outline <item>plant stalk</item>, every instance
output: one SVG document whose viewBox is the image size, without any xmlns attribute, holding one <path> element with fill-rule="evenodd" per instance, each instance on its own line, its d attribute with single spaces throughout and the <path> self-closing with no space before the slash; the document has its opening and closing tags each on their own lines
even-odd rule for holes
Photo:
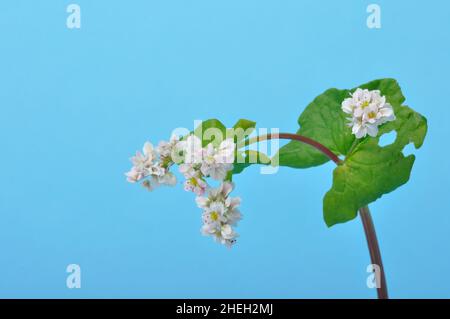
<svg viewBox="0 0 450 319">
<path fill-rule="evenodd" d="M 376 282 L 378 299 L 388 299 L 388 292 L 383 263 L 374 225 L 368 206 L 364 206 L 359 210 L 360 216 L 362 221 L 367 242 L 371 259 L 372 264 L 377 266 L 380 268 L 373 271 L 379 271 L 379 274 L 375 273 Z"/>
<path fill-rule="evenodd" d="M 388 299 L 388 293 L 386 279 L 379 246 L 373 221 L 368 206 L 364 206 L 359 211 L 364 229 L 372 264 L 379 267 L 379 277 L 375 273 L 378 299 Z M 342 160 L 328 148 L 320 143 L 308 137 L 296 134 L 288 133 L 280 133 L 276 134 L 269 134 L 255 137 L 248 140 L 248 145 L 261 141 L 273 139 L 284 139 L 295 140 L 310 145 L 325 154 L 327 157 L 338 165 L 342 164 Z M 352 149 L 356 146 L 356 139 Z"/>
<path fill-rule="evenodd" d="M 336 155 L 330 150 L 326 147 L 320 143 L 308 137 L 296 134 L 288 133 L 279 133 L 277 134 L 270 134 L 258 136 L 248 141 L 248 145 L 258 142 L 266 140 L 275 139 L 285 139 L 294 140 L 310 145 L 320 151 L 333 161 L 338 165 L 342 162 L 337 155 Z"/>
</svg>

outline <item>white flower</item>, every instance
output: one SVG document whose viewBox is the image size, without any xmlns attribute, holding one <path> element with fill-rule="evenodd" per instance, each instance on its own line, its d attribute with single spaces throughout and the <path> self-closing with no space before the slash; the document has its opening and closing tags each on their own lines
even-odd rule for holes
<svg viewBox="0 0 450 319">
<path fill-rule="evenodd" d="M 179 167 L 180 174 L 181 172 L 187 180 L 188 179 L 195 176 L 198 176 L 199 172 L 198 167 L 198 165 L 192 164 L 180 164 Z"/>
<path fill-rule="evenodd" d="M 160 175 L 155 177 L 158 184 L 162 185 L 175 186 L 177 181 L 176 178 L 176 176 L 167 169 L 166 169 L 164 173 L 165 174 Z"/>
<path fill-rule="evenodd" d="M 234 162 L 234 158 L 235 144 L 233 140 L 234 139 L 227 139 L 223 141 L 222 141 L 217 149 L 216 153 L 214 157 L 216 162 L 219 163 L 226 163 L 231 164 Z"/>
<path fill-rule="evenodd" d="M 207 183 L 203 180 L 201 176 L 192 176 L 184 182 L 184 188 L 186 191 L 190 191 L 195 193 L 197 195 L 203 195 L 205 192 L 207 188 Z"/>
<path fill-rule="evenodd" d="M 198 168 L 198 164 L 179 164 L 179 171 L 183 174 L 186 179 L 184 183 L 184 190 L 193 192 L 198 195 L 203 195 L 207 188 L 207 184 L 204 180 Z"/>
<path fill-rule="evenodd" d="M 202 159 L 202 143 L 200 139 L 196 136 L 191 134 L 184 141 L 180 141 L 177 145 L 178 149 L 182 150 L 183 154 L 183 159 L 184 163 L 194 164 L 197 163 L 201 163 Z"/>
<path fill-rule="evenodd" d="M 226 181 L 222 183 L 218 188 L 210 188 L 208 191 L 207 197 L 198 196 L 196 199 L 197 204 L 199 208 L 206 209 L 211 203 L 216 202 L 223 202 L 226 207 L 230 207 L 231 200 L 235 202 L 237 201 L 241 202 L 239 197 L 233 198 L 229 197 L 229 195 L 232 191 L 235 185 L 231 182 Z M 236 204 L 233 208 L 238 206 L 240 204 Z M 228 206 L 227 203 L 228 202 L 230 203 Z"/>
<path fill-rule="evenodd" d="M 127 177 L 127 181 L 131 183 L 134 183 L 143 178 L 142 172 L 138 171 L 135 167 L 132 167 L 132 169 L 124 175 L 128 176 Z"/>
<path fill-rule="evenodd" d="M 202 219 L 204 224 L 202 227 L 202 234 L 209 235 L 214 234 L 221 229 L 221 223 L 225 223 L 226 219 L 224 215 L 226 210 L 224 204 L 219 202 L 214 202 L 208 207 L 207 207 L 202 215 Z"/>
<path fill-rule="evenodd" d="M 145 142 L 143 149 L 143 153 L 137 151 L 135 156 L 131 158 L 131 160 L 135 168 L 140 171 L 143 171 L 153 165 L 153 162 L 156 160 L 157 154 L 153 147 L 153 145 L 149 142 Z"/>
<path fill-rule="evenodd" d="M 226 222 L 222 212 L 215 210 L 210 210 L 203 213 L 202 218 L 204 223 L 201 229 L 202 235 L 213 236 L 214 240 L 229 247 L 231 247 L 236 241 L 238 235 L 234 230 L 230 224 Z"/>
<path fill-rule="evenodd" d="M 177 135 L 173 134 L 172 135 L 169 141 L 160 141 L 156 150 L 159 154 L 161 161 L 165 163 L 168 162 L 173 162 L 172 159 L 172 153 L 179 142 L 179 138 Z"/>
<path fill-rule="evenodd" d="M 143 148 L 143 153 L 138 151 L 135 156 L 131 158 L 133 165 L 130 171 L 126 173 L 127 179 L 130 182 L 134 183 L 146 178 L 150 177 L 144 181 L 142 185 L 149 190 L 152 190 L 156 187 L 162 185 L 168 185 L 172 186 L 176 184 L 176 178 L 174 174 L 169 171 L 170 162 L 162 163 L 158 157 L 158 152 L 154 149 L 152 143 L 146 142 Z"/>
<path fill-rule="evenodd" d="M 203 225 L 201 229 L 202 234 L 206 235 L 213 236 L 215 240 L 229 247 L 231 247 L 236 241 L 237 234 L 232 227 L 241 219 L 241 214 L 237 208 L 240 203 L 240 198 L 232 198 L 229 195 L 233 189 L 233 184 L 230 182 L 224 182 L 217 188 L 209 189 L 207 197 L 198 196 L 196 199 L 197 205 L 204 210 L 202 215 Z"/>
<path fill-rule="evenodd" d="M 208 176 L 216 180 L 224 180 L 228 172 L 233 168 L 235 144 L 232 139 L 228 139 L 221 142 L 218 148 L 215 148 L 212 143 L 208 144 L 206 148 L 203 151 L 203 161 L 201 166 L 201 170 L 203 175 Z"/>
<path fill-rule="evenodd" d="M 135 156 L 131 158 L 133 165 L 132 169 L 126 174 L 128 182 L 136 182 L 145 177 L 151 173 L 149 171 L 154 164 L 154 162 L 157 158 L 157 154 L 153 147 L 153 145 L 149 142 L 145 142 L 143 149 L 143 153 L 137 151 Z"/>
<path fill-rule="evenodd" d="M 177 143 L 176 146 L 177 151 L 182 150 L 183 154 L 180 166 L 180 172 L 188 179 L 197 174 L 198 169 L 204 177 L 210 177 L 216 180 L 224 180 L 226 177 L 228 172 L 233 168 L 235 144 L 231 138 L 221 142 L 222 143 L 217 148 L 211 143 L 204 148 L 202 148 L 202 142 L 196 135 L 189 135 L 186 139 Z"/>
<path fill-rule="evenodd" d="M 179 164 L 179 170 L 186 179 L 184 183 L 184 189 L 193 192 L 197 195 L 196 202 L 203 211 L 202 217 L 203 225 L 200 231 L 205 235 L 212 236 L 216 241 L 230 247 L 235 243 L 238 235 L 233 228 L 242 217 L 238 208 L 241 198 L 229 196 L 235 186 L 230 182 L 224 181 L 229 171 L 233 168 L 235 145 L 232 139 L 225 140 L 216 148 L 212 143 L 203 148 L 201 140 L 193 134 L 180 141 L 177 136 L 172 136 L 169 141 L 161 141 L 155 150 L 150 142 L 146 142 L 142 152 L 138 152 L 132 158 L 133 166 L 130 171 L 126 173 L 127 181 L 136 182 L 142 181 L 142 186 L 150 191 L 162 185 L 176 185 L 176 176 L 168 170 L 175 164 Z M 222 181 L 218 188 L 209 188 L 205 178 L 208 177 Z M 207 196 L 202 196 L 208 191 Z"/>
<path fill-rule="evenodd" d="M 379 90 L 370 91 L 366 89 L 362 89 L 358 88 L 351 96 L 350 98 L 346 98 L 342 103 L 342 110 L 346 113 L 351 115 L 350 120 L 349 126 L 352 127 L 352 133 L 358 138 L 364 137 L 368 134 L 369 136 L 376 137 L 378 133 L 378 127 L 386 122 L 396 120 L 392 106 L 386 102 L 386 97 L 381 95 Z"/>
<path fill-rule="evenodd" d="M 186 179 L 184 186 L 185 190 L 194 192 L 198 195 L 201 195 L 205 193 L 207 186 L 204 177 L 210 177 L 217 180 L 223 180 L 226 178 L 227 174 L 232 168 L 232 164 L 223 161 L 234 162 L 234 144 L 231 139 L 224 141 L 216 148 L 210 143 L 206 148 L 202 148 L 200 139 L 194 135 L 190 135 L 186 140 L 178 143 L 184 150 L 184 162 L 179 165 L 179 171 L 183 174 Z"/>
<path fill-rule="evenodd" d="M 226 213 L 228 223 L 231 225 L 236 225 L 238 221 L 242 219 L 242 216 L 239 209 L 236 208 L 240 205 L 241 199 L 238 197 L 233 197 L 235 198 L 228 197 L 225 202 L 225 205 L 227 209 L 227 215 Z"/>
<path fill-rule="evenodd" d="M 220 236 L 216 236 L 216 240 L 225 245 L 228 247 L 230 247 L 236 242 L 236 238 L 239 236 L 229 224 L 224 224 L 221 228 Z"/>
<path fill-rule="evenodd" d="M 151 191 L 158 187 L 163 185 L 172 186 L 176 185 L 176 178 L 174 174 L 172 173 L 167 169 L 160 167 L 156 168 L 157 167 L 151 167 L 154 169 L 154 173 L 150 174 L 150 178 L 143 181 L 142 184 L 145 188 Z"/>
</svg>

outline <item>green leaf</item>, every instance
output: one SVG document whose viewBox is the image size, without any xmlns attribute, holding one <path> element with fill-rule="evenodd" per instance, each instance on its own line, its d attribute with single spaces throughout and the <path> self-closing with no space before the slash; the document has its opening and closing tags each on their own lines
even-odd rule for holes
<svg viewBox="0 0 450 319">
<path fill-rule="evenodd" d="M 401 106 L 405 99 L 405 98 L 397 81 L 394 79 L 386 78 L 388 79 L 380 79 L 369 82 L 351 90 L 353 92 L 358 88 L 372 90 L 380 90 L 382 95 L 386 96 L 388 102 L 395 107 L 397 106 Z"/>
<path fill-rule="evenodd" d="M 372 90 L 378 89 L 387 97 L 387 101 L 392 105 L 397 119 L 380 127 L 378 138 L 367 137 L 359 142 L 347 156 L 342 164 L 333 171 L 333 185 L 324 198 L 324 219 L 328 226 L 349 221 L 356 217 L 359 209 L 373 202 L 385 194 L 389 193 L 405 183 L 409 180 L 415 158 L 414 154 L 407 157 L 401 152 L 407 144 L 414 143 L 416 148 L 422 147 L 427 131 L 427 121 L 423 116 L 406 106 L 401 105 L 405 99 L 397 82 L 391 79 L 372 81 L 360 87 Z M 397 135 L 395 140 L 392 144 L 382 147 L 378 145 L 380 135 L 396 130 Z"/>
<path fill-rule="evenodd" d="M 227 176 L 226 174 L 225 181 L 227 181 L 232 182 L 233 174 L 234 174 L 233 170 L 229 170 L 231 171 L 228 171 Z"/>
<path fill-rule="evenodd" d="M 256 122 L 250 120 L 244 119 L 239 119 L 233 127 L 235 129 L 241 128 L 242 129 L 245 131 L 245 130 L 249 130 L 249 134 L 250 133 L 255 129 L 256 123 Z"/>
<path fill-rule="evenodd" d="M 397 148 L 401 150 L 410 143 L 414 144 L 416 148 L 420 148 L 424 141 L 427 131 L 427 119 L 407 106 L 394 106 L 394 111 L 397 118 L 395 121 L 387 123 L 381 127 L 379 136 L 394 130 L 398 133 L 397 134 L 394 144 Z"/>
<path fill-rule="evenodd" d="M 357 215 L 358 209 L 365 206 L 406 183 L 409 179 L 412 167 L 415 159 L 414 154 L 406 157 L 397 149 L 395 145 L 390 145 L 386 147 L 379 147 L 377 139 L 371 138 L 362 143 L 354 153 L 345 160 L 343 164 L 338 166 L 333 173 L 333 183 L 332 187 L 326 194 L 324 198 L 324 218 L 327 225 L 331 226 L 338 223 L 342 223 L 354 219 Z"/>
<path fill-rule="evenodd" d="M 256 124 L 256 122 L 245 119 L 241 119 L 234 125 L 232 130 L 228 130 L 227 134 L 227 138 L 233 138 L 235 143 L 237 144 L 237 149 L 239 149 L 245 146 L 245 141 L 251 133 L 255 130 Z"/>
<path fill-rule="evenodd" d="M 345 155 L 352 145 L 354 137 L 346 124 L 347 122 L 346 115 L 341 109 L 341 104 L 344 99 L 349 96 L 350 90 L 329 89 L 317 97 L 313 102 L 309 104 L 301 115 L 298 120 L 300 128 L 296 133 L 308 137 L 319 142 L 338 155 Z M 276 156 L 279 156 L 279 164 L 282 166 L 287 166 L 295 168 L 306 168 L 320 165 L 326 163 L 329 159 L 315 148 L 297 141 L 292 141 L 280 149 Z"/>
<path fill-rule="evenodd" d="M 202 140 L 202 145 L 203 147 L 211 143 L 215 146 L 219 146 L 222 141 L 226 138 L 226 128 L 223 123 L 216 119 L 211 119 L 204 121 L 194 130 L 194 135 L 195 135 Z"/>
<path fill-rule="evenodd" d="M 241 173 L 244 169 L 254 164 L 260 164 L 267 165 L 271 163 L 271 159 L 266 155 L 257 151 L 253 150 L 246 150 L 243 152 L 238 154 L 235 160 L 234 168 L 233 170 L 233 174 L 237 174 Z"/>
<path fill-rule="evenodd" d="M 296 133 L 311 138 L 326 146 L 337 155 L 347 155 L 355 139 L 347 125 L 348 121 L 347 116 L 341 109 L 341 105 L 344 99 L 348 97 L 350 93 L 359 88 L 373 90 L 380 90 L 382 95 L 386 96 L 387 100 L 393 107 L 397 118 L 402 117 L 414 118 L 414 124 L 410 123 L 401 129 L 406 135 L 401 136 L 399 142 L 398 146 L 409 144 L 408 130 L 413 129 L 412 125 L 420 125 L 425 133 L 426 131 L 426 120 L 423 125 L 423 117 L 410 109 L 402 106 L 405 99 L 399 86 L 396 80 L 392 79 L 381 79 L 370 82 L 349 90 L 330 89 L 321 94 L 311 103 L 306 108 L 299 118 L 300 129 Z M 282 147 L 278 153 L 280 165 L 298 168 L 306 168 L 320 165 L 326 163 L 329 159 L 320 152 L 308 145 L 294 141 L 291 142 Z M 394 129 L 399 129 L 400 121 L 395 121 L 384 125 L 380 130 L 379 136 Z"/>
<path fill-rule="evenodd" d="M 338 156 L 345 156 L 345 161 L 334 170 L 332 187 L 324 197 L 324 219 L 328 226 L 349 221 L 357 216 L 358 209 L 376 200 L 385 194 L 391 192 L 408 181 L 415 158 L 413 154 L 405 158 L 402 152 L 406 144 L 413 143 L 417 149 L 423 144 L 427 130 L 427 122 L 424 117 L 410 108 L 403 105 L 405 98 L 396 80 L 392 79 L 380 79 L 361 85 L 356 88 L 374 90 L 379 90 L 393 107 L 397 120 L 381 125 L 377 138 L 369 137 L 358 140 L 351 134 L 351 129 L 347 125 L 347 116 L 341 109 L 341 104 L 346 97 L 356 89 L 345 90 L 331 89 L 326 91 L 309 104 L 299 118 L 300 128 L 297 133 L 311 138 L 324 145 Z M 312 167 L 325 163 L 330 159 L 310 146 L 293 141 L 281 148 L 278 154 L 280 165 L 298 168 Z M 384 147 L 378 145 L 379 137 L 394 130 L 398 135 L 393 143 Z"/>
<path fill-rule="evenodd" d="M 400 151 L 408 144 L 412 142 L 416 148 L 420 148 L 422 145 L 426 135 L 427 129 L 427 119 L 407 106 L 401 104 L 406 100 L 397 81 L 393 79 L 384 79 L 382 80 L 376 80 L 361 86 L 362 89 L 376 90 L 380 90 L 382 95 L 386 96 L 388 102 L 392 105 L 396 116 L 396 120 L 385 124 L 381 126 L 378 136 L 379 137 L 384 134 L 395 130 L 398 134 L 394 143 Z"/>
</svg>

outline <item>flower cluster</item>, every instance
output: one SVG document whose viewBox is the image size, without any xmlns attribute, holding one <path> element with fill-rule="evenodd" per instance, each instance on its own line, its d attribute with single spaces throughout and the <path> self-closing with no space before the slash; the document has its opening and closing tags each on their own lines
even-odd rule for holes
<svg viewBox="0 0 450 319">
<path fill-rule="evenodd" d="M 358 88 L 351 96 L 350 98 L 346 98 L 342 103 L 342 110 L 346 113 L 352 115 L 347 119 L 351 122 L 347 123 L 352 129 L 352 133 L 358 138 L 363 138 L 368 134 L 369 136 L 376 137 L 378 133 L 378 127 L 386 122 L 395 120 L 395 115 L 392 106 L 386 101 L 386 97 L 381 95 L 380 90 L 374 90 L 370 91 L 366 89 L 362 89 Z"/>
<path fill-rule="evenodd" d="M 142 153 L 138 151 L 131 159 L 133 166 L 130 171 L 126 173 L 127 179 L 130 182 L 135 183 L 143 180 L 142 185 L 149 190 L 153 190 L 156 187 L 162 185 L 170 185 L 172 186 L 176 184 L 176 178 L 174 174 L 169 171 L 170 166 L 172 162 L 165 159 L 158 150 L 154 148 L 150 142 L 145 142 Z"/>
<path fill-rule="evenodd" d="M 207 197 L 198 196 L 196 199 L 197 205 L 204 210 L 202 215 L 203 225 L 201 230 L 203 234 L 213 236 L 215 240 L 229 247 L 235 243 L 238 235 L 233 228 L 241 218 L 241 214 L 237 207 L 240 205 L 240 197 L 230 197 L 229 195 L 235 186 L 230 182 L 224 182 L 217 188 L 209 190 Z"/>
<path fill-rule="evenodd" d="M 234 187 L 232 183 L 227 181 L 229 173 L 233 168 L 235 145 L 233 139 L 226 139 L 217 146 L 211 143 L 203 147 L 202 142 L 197 136 L 192 134 L 180 140 L 178 136 L 173 135 L 169 141 L 161 141 L 156 149 L 149 141 L 144 144 L 143 152 L 138 152 L 131 159 L 133 166 L 126 174 L 128 181 L 134 183 L 141 182 L 149 191 L 160 185 L 176 185 L 176 176 L 170 171 L 171 165 L 178 164 L 180 173 L 185 177 L 184 189 L 195 193 L 198 206 L 203 209 L 203 225 L 200 231 L 205 235 L 213 236 L 219 242 L 229 247 L 235 243 L 237 235 L 233 228 L 241 218 L 241 214 L 237 208 L 240 203 L 240 197 L 233 198 L 229 196 Z M 221 182 L 219 187 L 213 188 L 208 185 L 207 177 Z M 205 193 L 208 197 L 202 197 Z"/>
</svg>

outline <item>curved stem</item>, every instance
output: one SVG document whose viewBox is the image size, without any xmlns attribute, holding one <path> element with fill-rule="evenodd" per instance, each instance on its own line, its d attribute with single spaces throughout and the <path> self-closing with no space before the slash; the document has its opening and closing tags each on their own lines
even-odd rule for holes
<svg viewBox="0 0 450 319">
<path fill-rule="evenodd" d="M 368 206 L 364 206 L 359 211 L 363 225 L 371 259 L 372 264 L 379 267 L 379 276 L 375 275 L 377 286 L 377 294 L 379 299 L 388 299 L 388 295 L 386 279 L 379 246 L 372 218 Z M 261 141 L 272 139 L 286 139 L 295 140 L 310 145 L 320 151 L 339 166 L 342 162 L 338 156 L 325 146 L 314 140 L 301 135 L 289 133 L 280 133 L 278 134 L 269 134 L 256 137 L 248 140 L 248 145 Z M 353 149 L 356 144 L 356 140 L 351 148 Z"/>
<path fill-rule="evenodd" d="M 387 286 L 386 282 L 384 269 L 380 250 L 373 221 L 368 206 L 364 206 L 359 210 L 364 229 L 372 264 L 379 267 L 379 277 L 377 273 L 376 274 L 377 294 L 379 299 L 388 299 L 388 295 Z"/>
<path fill-rule="evenodd" d="M 280 133 L 276 134 L 270 134 L 258 136 L 249 140 L 247 144 L 251 144 L 256 142 L 261 141 L 272 139 L 286 139 L 299 141 L 312 146 L 323 153 L 330 159 L 339 165 L 341 161 L 337 155 L 336 155 L 330 150 L 326 147 L 320 143 L 308 137 L 296 134 L 288 133 Z"/>
</svg>

